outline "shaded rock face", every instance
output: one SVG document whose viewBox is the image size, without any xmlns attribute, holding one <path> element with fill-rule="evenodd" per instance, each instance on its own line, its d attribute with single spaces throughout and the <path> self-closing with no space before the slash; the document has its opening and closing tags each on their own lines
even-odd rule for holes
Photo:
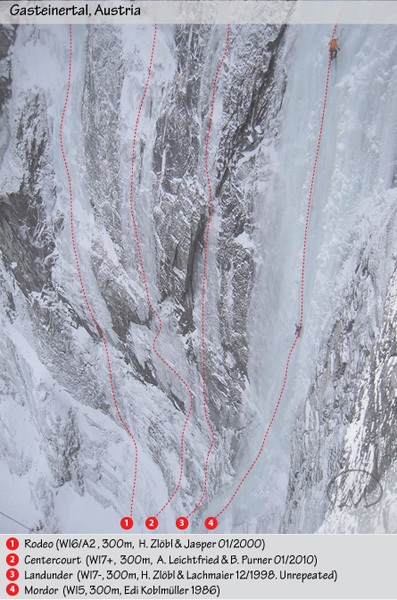
<svg viewBox="0 0 397 600">
<path fill-rule="evenodd" d="M 212 137 L 218 136 L 215 164 L 211 171 L 214 202 L 214 217 L 217 222 L 213 242 L 216 247 L 213 269 L 207 284 L 212 290 L 216 304 L 216 332 L 209 332 L 210 342 L 207 359 L 208 385 L 212 391 L 210 405 L 217 428 L 230 427 L 230 411 L 241 403 L 241 394 L 247 383 L 247 315 L 252 287 L 255 279 L 255 268 L 252 246 L 242 244 L 239 237 L 245 235 L 249 242 L 254 234 L 253 209 L 254 201 L 238 163 L 249 152 L 255 163 L 255 151 L 266 133 L 276 135 L 273 124 L 281 104 L 286 78 L 275 72 L 276 56 L 282 41 L 285 27 L 270 29 L 263 40 L 260 28 L 253 27 L 243 39 L 243 28 L 233 30 L 230 42 L 232 58 L 226 57 L 224 81 L 220 80 L 222 104 L 221 129 L 214 127 Z M 199 305 L 201 290 L 201 264 L 208 213 L 208 190 L 206 186 L 203 159 L 210 99 L 210 94 L 203 95 L 203 88 L 211 90 L 213 73 L 223 49 L 224 39 L 217 34 L 213 62 L 208 64 L 207 48 L 214 46 L 214 34 L 210 28 L 199 27 L 175 29 L 176 56 L 176 71 L 156 125 L 156 137 L 153 155 L 153 168 L 157 178 L 155 185 L 157 196 L 154 214 L 159 245 L 158 285 L 161 299 L 172 298 L 175 313 L 181 332 L 188 335 L 197 329 L 197 319 L 193 315 L 194 308 Z M 200 362 L 197 344 L 189 343 L 189 351 L 196 362 Z M 232 409 L 221 410 L 225 403 Z M 232 59 L 234 67 L 227 67 Z"/>
<path fill-rule="evenodd" d="M 162 299 L 171 298 L 175 300 L 175 312 L 184 335 L 197 329 L 193 321 L 193 308 L 200 286 L 198 268 L 203 249 L 204 232 L 207 219 L 207 200 L 201 174 L 203 159 L 203 133 L 205 115 L 201 115 L 202 90 L 206 53 L 206 47 L 211 35 L 210 28 L 190 28 L 180 27 L 175 30 L 176 53 L 175 58 L 175 74 L 170 82 L 167 97 L 162 104 L 162 110 L 156 122 L 156 136 L 152 156 L 153 169 L 156 176 L 155 190 L 156 196 L 155 224 L 160 246 L 158 252 L 159 263 L 158 278 L 159 291 Z"/>
<path fill-rule="evenodd" d="M 11 89 L 12 80 L 11 77 L 11 53 L 13 44 L 15 40 L 16 28 L 9 26 L 2 26 L 0 33 L 0 120 L 1 124 L 0 153 L 2 156 L 9 140 L 9 132 L 7 124 L 9 114 L 8 111 L 8 102 L 12 94 Z"/>
<path fill-rule="evenodd" d="M 45 99 L 38 92 L 32 96 L 24 98 L 20 110 L 16 116 L 17 123 L 16 138 L 16 153 L 15 160 L 26 164 L 29 168 L 24 172 L 18 191 L 9 193 L 1 198 L 0 213 L 2 236 L 1 245 L 5 264 L 9 269 L 13 268 L 15 278 L 26 297 L 34 291 L 38 292 L 51 282 L 50 269 L 55 247 L 51 227 L 46 218 L 47 214 L 46 206 L 47 202 L 53 203 L 55 193 L 52 168 L 49 163 L 50 155 L 47 123 L 42 121 L 42 114 L 46 113 Z"/>
<path fill-rule="evenodd" d="M 225 43 L 225 27 L 190 26 L 159 29 L 158 50 L 137 136 L 134 188 L 130 191 L 132 131 L 147 71 L 149 28 L 135 39 L 116 27 L 75 28 L 71 90 L 63 128 L 65 152 L 71 176 L 76 249 L 89 303 L 109 343 L 117 397 L 124 417 L 130 424 L 141 446 L 141 460 L 157 469 L 162 495 L 174 489 L 180 449 L 180 432 L 189 407 L 185 388 L 154 356 L 151 347 L 158 324 L 147 303 L 128 204 L 134 206 L 151 299 L 164 323 L 158 350 L 187 380 L 196 402 L 186 441 L 186 478 L 175 513 L 186 511 L 200 496 L 210 431 L 203 420 L 201 392 L 201 310 L 203 257 L 209 202 L 204 156 L 213 81 Z M 64 46 L 43 28 L 1 29 L 0 59 L 8 76 L 1 78 L 1 117 L 8 122 L 9 136 L 3 139 L 3 163 L 0 203 L 3 305 L 9 334 L 2 354 L 14 353 L 6 358 L 5 387 L 31 418 L 29 433 L 40 459 L 38 467 L 16 467 L 6 453 L 1 454 L 11 473 L 26 472 L 26 490 L 35 485 L 33 501 L 40 529 L 56 532 L 64 527 L 57 502 L 69 487 L 79 496 L 89 495 L 103 508 L 110 507 L 118 514 L 130 495 L 132 450 L 130 442 L 121 430 L 110 392 L 106 360 L 99 333 L 89 314 L 81 293 L 71 241 L 68 183 L 59 146 L 59 124 L 66 91 L 68 38 L 64 30 Z M 283 42 L 284 28 L 251 28 L 243 33 L 237 26 L 231 33 L 230 46 L 216 91 L 216 121 L 211 132 L 209 165 L 213 196 L 206 303 L 208 411 L 216 433 L 216 451 L 222 459 L 222 474 L 217 484 L 215 476 L 202 509 L 233 468 L 241 430 L 251 417 L 243 397 L 248 394 L 247 363 L 248 357 L 247 312 L 255 279 L 253 196 L 244 178 L 247 156 L 253 165 L 264 135 L 277 137 L 273 124 L 282 102 L 286 76 L 280 66 L 276 77 L 277 55 Z M 53 42 L 59 84 L 34 76 L 31 83 L 12 85 L 12 74 L 19 75 L 12 58 L 31 46 L 32 52 Z M 18 373 L 13 362 L 19 356 L 23 366 L 18 372 L 30 394 L 12 384 Z M 147 512 L 145 497 L 138 502 L 138 512 Z M 99 456 L 106 475 L 97 476 Z M 103 438 L 107 426 L 115 433 Z"/>
<path fill-rule="evenodd" d="M 52 170 L 49 164 L 49 144 L 47 123 L 42 121 L 42 114 L 46 113 L 45 99 L 39 90 L 34 90 L 31 95 L 20 98 L 12 126 L 15 146 L 15 162 L 28 165 L 16 190 L 2 194 L 0 202 L 1 247 L 4 263 L 8 270 L 12 269 L 15 278 L 24 294 L 28 295 L 33 291 L 38 291 L 49 282 L 50 256 L 54 249 L 51 232 L 46 221 L 45 201 L 54 197 L 55 192 L 51 178 Z M 0 116 L 2 128 L 1 150 L 3 159 L 5 150 L 10 141 L 10 101 L 12 94 L 12 49 L 16 34 L 16 27 L 2 27 L 0 34 Z"/>
<path fill-rule="evenodd" d="M 223 130 L 221 139 L 216 194 L 219 200 L 222 223 L 220 228 L 218 268 L 221 275 L 220 291 L 221 337 L 223 342 L 224 356 L 233 364 L 229 372 L 234 382 L 231 389 L 233 395 L 247 374 L 248 348 L 247 339 L 245 335 L 251 293 L 255 278 L 255 263 L 253 245 L 241 243 L 241 239 L 253 240 L 256 225 L 254 219 L 255 198 L 243 184 L 244 174 L 236 167 L 243 156 L 255 152 L 266 134 L 277 140 L 277 115 L 281 107 L 286 81 L 285 74 L 276 69 L 276 59 L 284 35 L 285 27 L 273 30 L 273 36 L 268 40 L 259 56 L 254 59 L 257 40 L 255 34 L 247 37 L 246 43 L 237 58 L 238 74 L 232 84 L 232 92 L 227 110 L 226 120 L 230 125 Z M 255 158 L 247 168 L 254 167 Z M 244 85 L 247 80 L 251 81 L 251 86 Z M 231 311 L 230 299 L 233 299 Z"/>
</svg>

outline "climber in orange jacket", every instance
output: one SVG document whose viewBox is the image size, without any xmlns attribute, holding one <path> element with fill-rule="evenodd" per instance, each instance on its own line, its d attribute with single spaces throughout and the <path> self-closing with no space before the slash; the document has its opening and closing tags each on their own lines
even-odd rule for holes
<svg viewBox="0 0 397 600">
<path fill-rule="evenodd" d="M 330 52 L 331 56 L 331 60 L 334 60 L 332 59 L 336 58 L 338 51 L 340 50 L 337 39 L 336 38 L 332 38 L 329 43 Z"/>
</svg>

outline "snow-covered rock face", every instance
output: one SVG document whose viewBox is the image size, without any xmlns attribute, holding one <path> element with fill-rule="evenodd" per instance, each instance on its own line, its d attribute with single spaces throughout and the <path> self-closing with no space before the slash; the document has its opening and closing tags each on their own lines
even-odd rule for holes
<svg viewBox="0 0 397 600">
<path fill-rule="evenodd" d="M 12 512 L 16 483 L 23 489 L 19 520 L 47 531 L 117 530 L 119 518 L 129 511 L 135 448 L 120 424 L 112 401 L 104 347 L 84 303 L 71 244 L 69 193 L 60 150 L 59 125 L 66 92 L 68 48 L 68 28 L 20 27 L 8 55 L 13 79 L 8 105 L 10 137 L 2 158 L 1 188 L 4 330 L 2 353 L 5 398 L 10 406 L 1 415 L 5 435 L 1 451 L 5 485 L 4 512 Z M 109 343 L 116 395 L 123 418 L 138 441 L 139 463 L 134 518 L 138 528 L 165 503 L 178 481 L 181 432 L 189 405 L 188 393 L 176 376 L 157 359 L 151 347 L 158 325 L 147 304 L 129 208 L 129 185 L 133 129 L 147 74 L 153 27 L 74 27 L 71 91 L 62 132 L 73 190 L 73 217 L 77 250 L 88 301 Z M 201 498 L 210 433 L 204 417 L 201 380 L 201 291 L 204 233 L 208 215 L 208 194 L 204 158 L 212 85 L 225 44 L 226 27 L 164 27 L 158 29 L 153 71 L 138 129 L 133 200 L 150 297 L 164 324 L 157 349 L 188 383 L 194 395 L 194 410 L 186 431 L 184 476 L 180 490 L 160 521 L 159 531 L 174 531 L 175 517 L 189 512 Z M 234 28 L 217 92 L 209 161 L 215 200 L 210 242 L 206 305 L 208 410 L 215 432 L 214 459 L 210 459 L 208 493 L 196 518 L 201 523 L 209 501 L 232 475 L 240 437 L 250 420 L 247 315 L 255 277 L 253 176 L 245 162 L 253 159 L 281 103 L 285 75 L 275 77 L 277 52 L 285 29 Z M 11 418 L 13 404 L 21 405 L 21 419 Z M 12 30 L 3 30 L 3 38 L 13 43 Z"/>
<path fill-rule="evenodd" d="M 393 504 L 396 438 L 395 359 L 395 281 L 396 91 L 396 43 L 393 28 L 346 28 L 329 99 L 309 233 L 305 323 L 293 360 L 285 395 L 261 459 L 220 522 L 219 531 L 395 531 L 397 512 Z M 25 27 L 0 29 L 1 157 L 0 184 L 1 311 L 0 368 L 0 509 L 33 529 L 48 532 L 119 532 L 119 519 L 129 512 L 135 456 L 133 442 L 121 424 L 113 402 L 104 344 L 84 302 L 71 241 L 69 190 L 58 134 L 66 94 L 69 44 L 67 27 Z M 203 518 L 223 507 L 255 455 L 276 403 L 297 315 L 304 213 L 323 97 L 329 28 L 232 27 L 226 58 L 218 79 L 209 149 L 209 165 L 214 201 L 210 232 L 206 292 L 206 379 L 209 415 L 215 434 L 205 500 L 191 519 L 191 531 L 202 531 Z M 158 511 L 173 493 L 179 477 L 181 435 L 189 406 L 189 394 L 179 378 L 158 359 L 151 348 L 159 323 L 148 305 L 129 206 L 133 131 L 147 76 L 154 27 L 74 26 L 71 88 L 63 128 L 63 142 L 73 190 L 73 220 L 77 253 L 88 301 L 108 343 L 116 397 L 123 419 L 137 440 L 139 455 L 133 531 L 145 531 L 144 519 Z M 175 532 L 175 518 L 189 513 L 201 498 L 210 433 L 203 409 L 201 374 L 201 314 L 203 259 L 209 200 L 205 164 L 205 151 L 213 83 L 225 45 L 225 26 L 161 26 L 158 30 L 151 77 L 137 132 L 133 203 L 150 297 L 164 324 L 156 348 L 192 389 L 194 404 L 185 437 L 184 475 L 177 494 L 159 518 L 158 532 Z M 349 492 L 330 495 L 330 483 L 348 469 L 361 472 L 381 485 L 382 497 L 374 506 L 350 508 L 343 500 Z M 15 531 L 18 526 L 1 516 L 0 531 Z"/>
<path fill-rule="evenodd" d="M 331 94 L 329 109 L 334 116 L 333 132 L 329 131 L 327 140 L 336 151 L 334 160 L 325 163 L 322 188 L 325 192 L 323 213 L 328 221 L 323 224 L 315 286 L 327 284 L 333 312 L 323 313 L 324 323 L 320 330 L 319 350 L 305 404 L 298 414 L 291 450 L 291 467 L 286 508 L 281 530 L 291 532 L 378 533 L 397 531 L 396 476 L 397 443 L 396 432 L 397 411 L 396 392 L 396 246 L 397 232 L 396 205 L 397 145 L 392 132 L 396 125 L 397 48 L 394 28 L 346 28 L 343 49 L 337 69 L 337 78 Z M 327 236 L 334 239 L 333 247 L 327 243 Z M 343 58 L 347 49 L 351 65 Z M 309 336 L 316 333 L 310 328 Z"/>
</svg>

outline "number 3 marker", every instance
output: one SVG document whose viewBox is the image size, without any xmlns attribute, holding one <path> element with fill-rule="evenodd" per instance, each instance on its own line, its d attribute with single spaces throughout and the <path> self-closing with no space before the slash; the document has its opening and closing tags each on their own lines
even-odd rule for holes
<svg viewBox="0 0 397 600">
<path fill-rule="evenodd" d="M 181 530 L 185 530 L 189 525 L 189 522 L 187 518 L 185 517 L 181 517 L 176 520 L 176 527 Z"/>
</svg>

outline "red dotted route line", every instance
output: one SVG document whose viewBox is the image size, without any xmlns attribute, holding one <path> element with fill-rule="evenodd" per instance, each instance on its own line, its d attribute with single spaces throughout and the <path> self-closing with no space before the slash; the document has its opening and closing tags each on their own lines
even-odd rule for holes
<svg viewBox="0 0 397 600">
<path fill-rule="evenodd" d="M 249 475 L 257 463 L 262 453 L 270 431 L 275 419 L 286 387 L 291 358 L 300 335 L 300 329 L 303 325 L 304 309 L 304 297 L 305 267 L 307 251 L 307 242 L 309 223 L 315 180 L 320 149 L 322 139 L 327 100 L 328 96 L 331 67 L 331 54 L 329 54 L 323 104 L 319 131 L 311 180 L 307 205 L 302 256 L 300 296 L 300 311 L 299 328 L 296 333 L 294 340 L 289 350 L 285 367 L 281 389 L 270 421 L 265 432 L 260 448 L 253 461 L 243 477 L 240 481 L 230 499 L 220 511 L 213 517 L 208 518 L 207 521 L 212 521 L 211 526 L 207 528 L 212 529 L 216 527 L 218 517 L 224 513 L 231 504 Z M 332 39 L 334 39 L 338 24 L 333 27 Z"/>
<path fill-rule="evenodd" d="M 192 515 L 202 503 L 207 493 L 208 470 L 210 457 L 215 441 L 215 432 L 208 415 L 208 399 L 206 381 L 206 354 L 205 331 L 205 309 L 208 261 L 209 241 L 209 237 L 213 207 L 213 193 L 210 174 L 209 161 L 209 146 L 214 114 L 216 93 L 218 82 L 222 68 L 228 52 L 230 37 L 230 24 L 227 24 L 226 37 L 224 50 L 215 75 L 212 88 L 211 103 L 208 128 L 206 137 L 204 158 L 206 178 L 209 196 L 208 215 L 205 233 L 205 247 L 203 257 L 203 271 L 201 301 L 201 369 L 203 402 L 205 419 L 211 434 L 211 442 L 206 456 L 204 472 L 203 492 L 199 501 L 189 514 L 188 517 Z"/>
<path fill-rule="evenodd" d="M 142 254 L 138 228 L 134 208 L 134 195 L 133 191 L 135 176 L 135 157 L 137 141 L 137 134 L 141 115 L 148 89 L 153 68 L 153 61 L 157 35 L 157 25 L 155 25 L 147 77 L 144 89 L 138 110 L 134 129 L 132 146 L 131 167 L 129 204 L 132 222 L 134 231 L 139 263 L 147 301 L 149 308 L 156 318 L 158 322 L 158 328 L 152 343 L 152 348 L 153 352 L 157 357 L 175 376 L 184 386 L 188 394 L 190 403 L 188 412 L 185 419 L 181 434 L 180 451 L 180 469 L 179 478 L 173 492 L 160 510 L 150 519 L 153 523 L 150 528 L 155 528 L 158 520 L 154 521 L 165 509 L 170 503 L 177 493 L 180 487 L 183 475 L 184 467 L 184 456 L 185 436 L 186 430 L 193 408 L 193 394 L 186 381 L 176 370 L 158 351 L 156 345 L 163 328 L 163 323 L 160 315 L 154 306 L 151 298 L 145 269 Z"/>
<path fill-rule="evenodd" d="M 72 62 L 73 46 L 72 25 L 69 25 L 69 53 L 66 95 L 61 117 L 60 121 L 59 132 L 60 147 L 67 177 L 69 197 L 69 208 L 70 220 L 71 240 L 79 281 L 85 304 L 89 314 L 102 340 L 105 349 L 111 394 L 114 406 L 120 421 L 125 430 L 130 437 L 133 443 L 135 452 L 135 456 L 133 472 L 133 481 L 130 506 L 130 515 L 132 515 L 136 486 L 138 466 L 138 447 L 134 436 L 122 417 L 118 404 L 115 391 L 113 374 L 108 345 L 104 334 L 94 314 L 87 296 L 83 280 L 80 263 L 77 250 L 75 234 L 73 207 L 73 193 L 71 177 L 65 151 L 63 140 L 63 128 L 70 94 L 72 73 Z"/>
<path fill-rule="evenodd" d="M 329 52 L 328 59 L 327 73 L 325 87 L 324 97 L 318 138 L 310 185 L 308 201 L 306 215 L 304 235 L 302 259 L 300 297 L 300 311 L 299 326 L 302 328 L 304 311 L 304 295 L 305 273 L 305 266 L 307 250 L 307 241 L 309 225 L 309 220 L 311 209 L 314 186 L 321 143 L 328 95 L 329 89 L 329 84 L 331 68 L 331 52 Z M 338 25 L 338 22 L 334 27 L 332 34 L 331 40 L 334 39 Z"/>
</svg>

